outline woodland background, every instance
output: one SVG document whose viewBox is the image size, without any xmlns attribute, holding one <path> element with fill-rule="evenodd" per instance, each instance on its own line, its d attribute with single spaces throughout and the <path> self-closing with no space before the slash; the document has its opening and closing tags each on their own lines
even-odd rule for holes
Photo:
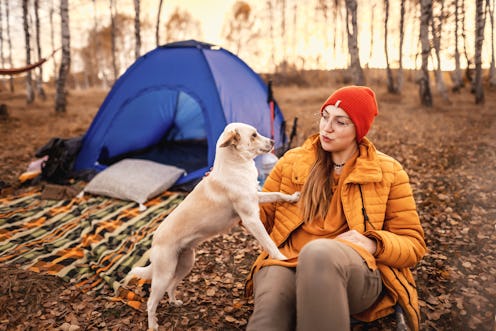
<svg viewBox="0 0 496 331">
<path fill-rule="evenodd" d="M 308 58 L 302 59 L 291 45 L 296 39 L 292 22 L 301 20 L 298 1 L 263 1 L 263 10 L 258 12 L 251 2 L 235 2 L 228 12 L 221 45 L 247 59 L 253 59 L 249 49 L 259 55 L 270 54 L 268 64 L 260 72 L 265 79 L 274 81 L 275 96 L 288 122 L 299 119 L 295 146 L 316 130 L 315 111 L 334 89 L 349 84 L 368 84 L 377 92 L 380 113 L 369 136 L 380 150 L 398 159 L 409 173 L 430 252 L 415 269 L 422 313 L 421 327 L 425 330 L 494 330 L 496 314 L 496 152 L 496 97 L 494 59 L 494 0 L 477 1 L 373 1 L 377 23 L 363 27 L 359 14 L 364 1 L 313 1 L 313 21 L 327 22 L 327 28 L 313 31 L 337 58 L 344 58 L 345 67 L 337 68 L 327 66 L 323 55 L 307 47 Z M 87 32 L 77 35 L 70 22 L 79 1 L 0 1 L 2 24 L 2 67 L 7 70 L 19 69 L 20 74 L 0 76 L 0 140 L 4 143 L 0 152 L 0 195 L 7 195 L 24 189 L 16 180 L 34 157 L 34 151 L 53 137 L 75 137 L 85 132 L 116 78 L 141 54 L 165 42 L 202 37 L 201 29 L 195 17 L 180 9 L 163 18 L 160 14 L 161 0 L 152 3 L 157 20 L 137 23 L 134 16 L 121 14 L 123 1 L 91 1 L 102 16 L 101 4 L 105 3 L 109 20 L 89 14 L 86 18 Z M 188 305 L 181 308 L 169 307 L 164 300 L 157 312 L 164 330 L 243 330 L 252 311 L 252 301 L 242 295 L 244 279 L 259 250 L 258 244 L 240 227 L 201 246 L 195 268 L 177 290 Z M 112 290 L 100 295 L 85 293 L 57 278 L 23 271 L 11 265 L 0 265 L 0 330 L 72 329 L 111 330 L 146 329 L 146 314 L 108 300 Z M 381 44 L 386 65 L 381 69 L 370 68 L 371 57 L 360 55 L 359 48 Z M 360 32 L 368 29 L 389 37 L 359 42 Z M 371 329 L 390 330 L 394 321 L 386 320 L 372 325 Z M 71 41 L 82 36 L 92 41 L 80 47 L 71 46 Z M 12 42 L 15 29 L 22 32 L 25 44 Z M 403 33 L 417 40 L 408 47 L 400 42 Z M 262 24 L 271 13 L 278 13 L 273 25 Z M 127 2 L 137 11 L 146 1 Z M 36 9 L 46 14 L 38 28 Z M 256 33 L 259 26 L 265 26 L 264 39 Z M 24 13 L 14 20 L 7 12 Z M 37 43 L 43 34 L 49 43 Z M 49 22 L 47 13 L 53 14 L 53 27 Z M 52 57 L 42 57 L 60 48 Z M 473 16 L 466 16 L 473 4 Z M 402 62 L 415 64 L 408 69 Z M 335 30 L 338 21 L 343 29 Z"/>
<path fill-rule="evenodd" d="M 48 60 L 47 64 L 26 72 L 26 99 L 29 104 L 38 96 L 44 98 L 43 82 L 52 81 L 56 83 L 55 111 L 65 112 L 65 96 L 68 88 L 110 87 L 135 59 L 156 47 L 168 42 L 187 39 L 218 40 L 220 45 L 238 55 L 258 71 L 284 76 L 282 83 L 287 84 L 289 75 L 300 84 L 298 72 L 313 70 L 346 69 L 350 84 L 367 85 L 364 68 L 386 68 L 385 83 L 390 93 L 399 93 L 403 89 L 404 69 L 415 70 L 420 102 L 424 105 L 433 105 L 431 79 L 437 92 L 448 100 L 448 84 L 456 91 L 464 85 L 464 78 L 470 81 L 476 104 L 484 101 L 483 68 L 488 69 L 487 78 L 492 85 L 496 85 L 494 18 L 495 0 L 399 0 L 310 0 L 303 4 L 295 0 L 227 1 L 216 17 L 209 18 L 193 16 L 194 0 L 180 2 L 164 13 L 164 0 L 98 0 L 88 1 L 74 0 L 0 0 L 0 60 L 3 68 L 31 67 Z M 210 25 L 220 20 L 222 28 L 218 36 L 205 35 Z M 442 71 L 450 70 L 449 83 Z M 7 86 L 11 91 L 14 87 L 11 81 Z"/>
</svg>

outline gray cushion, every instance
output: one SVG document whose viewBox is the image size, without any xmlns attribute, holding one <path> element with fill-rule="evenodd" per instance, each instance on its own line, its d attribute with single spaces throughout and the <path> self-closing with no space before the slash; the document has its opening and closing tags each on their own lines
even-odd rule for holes
<svg viewBox="0 0 496 331">
<path fill-rule="evenodd" d="M 169 189 L 179 178 L 186 171 L 171 165 L 166 165 L 151 161 L 136 159 L 124 159 L 110 166 L 96 175 L 87 185 L 84 189 L 84 192 L 112 197 L 118 199 L 134 201 L 141 205 L 149 199 Z"/>
</svg>

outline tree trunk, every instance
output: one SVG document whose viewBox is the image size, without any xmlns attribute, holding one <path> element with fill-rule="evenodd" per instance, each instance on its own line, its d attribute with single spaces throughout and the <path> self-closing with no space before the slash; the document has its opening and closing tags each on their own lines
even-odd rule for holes
<svg viewBox="0 0 496 331">
<path fill-rule="evenodd" d="M 0 1 L 0 63 L 2 68 L 5 68 L 5 63 L 4 44 L 4 38 L 3 23 L 2 6 L 3 4 L 1 0 Z M 2 77 L 1 82 L 0 91 L 3 91 L 6 86 L 6 81 Z"/>
<path fill-rule="evenodd" d="M 276 63 L 275 55 L 276 49 L 276 45 L 274 33 L 274 24 L 271 23 L 274 21 L 274 11 L 273 7 L 272 0 L 267 0 L 266 4 L 269 16 L 268 14 L 269 23 L 268 21 L 269 29 L 269 35 L 271 46 L 271 51 L 270 55 L 271 59 L 271 62 L 273 66 L 273 70 L 274 74 L 278 74 L 278 67 Z"/>
<path fill-rule="evenodd" d="M 49 16 L 51 43 L 52 52 L 56 51 L 55 50 L 55 32 L 53 18 L 55 12 L 54 1 L 54 0 L 51 1 Z M 52 76 L 53 74 L 53 79 L 55 80 L 57 76 L 57 67 L 58 67 L 55 56 L 54 58 L 53 56 L 53 71 Z"/>
<path fill-rule="evenodd" d="M 10 69 L 11 68 L 13 68 L 12 49 L 12 40 L 10 30 L 10 15 L 9 2 L 10 1 L 6 0 L 5 5 L 6 14 L 7 42 L 9 51 L 9 55 L 8 60 Z M 10 81 L 10 91 L 13 93 L 15 91 L 14 80 L 13 76 L 10 76 L 9 83 Z"/>
<path fill-rule="evenodd" d="M 350 66 L 349 68 L 351 72 L 353 83 L 356 85 L 365 85 L 365 79 L 363 71 L 360 64 L 358 42 L 357 12 L 357 4 L 356 0 L 346 0 L 346 10 L 347 14 L 346 20 L 346 24 L 348 39 L 348 48 L 350 56 Z"/>
<path fill-rule="evenodd" d="M 114 8 L 115 8 L 114 1 L 116 0 L 110 0 L 110 4 L 109 7 L 110 11 L 111 27 L 111 59 L 112 63 L 113 79 L 113 84 L 117 80 L 118 74 L 116 60 L 116 28 Z"/>
<path fill-rule="evenodd" d="M 156 23 L 156 30 L 155 34 L 156 40 L 156 46 L 158 47 L 160 44 L 160 39 L 159 35 L 160 29 L 160 20 L 162 8 L 163 0 L 160 0 L 158 8 L 157 18 Z"/>
<path fill-rule="evenodd" d="M 31 63 L 31 59 L 30 55 L 31 51 L 30 44 L 30 36 L 28 20 L 28 0 L 23 0 L 22 4 L 23 14 L 23 24 L 25 39 L 26 61 L 26 66 L 29 66 Z M 31 71 L 26 72 L 26 100 L 29 105 L 34 102 L 35 97 L 33 88 Z"/>
<path fill-rule="evenodd" d="M 490 16 L 491 32 L 491 59 L 489 73 L 489 82 L 490 86 L 496 86 L 496 73 L 495 54 L 494 37 L 495 39 L 494 32 L 495 28 L 494 23 L 494 17 L 496 1 L 494 0 L 492 2 L 492 7 L 491 5 L 491 1 L 487 0 L 487 7 L 489 8 L 488 12 Z"/>
<path fill-rule="evenodd" d="M 104 69 L 103 71 L 100 67 L 102 63 L 100 46 L 101 44 L 100 35 L 98 32 L 98 22 L 97 11 L 96 0 L 93 0 L 93 20 L 94 18 L 93 27 L 93 32 L 95 37 L 94 46 L 94 57 L 98 67 L 96 70 L 97 76 L 96 78 L 101 80 L 101 84 L 102 88 L 107 88 L 110 86 L 109 81 L 106 74 Z"/>
<path fill-rule="evenodd" d="M 370 39 L 370 48 L 369 57 L 368 61 L 366 65 L 366 69 L 370 67 L 370 60 L 372 59 L 374 47 L 374 40 L 375 42 L 374 33 L 375 13 L 376 9 L 376 5 L 375 3 L 372 7 L 371 12 L 370 31 L 371 38 Z"/>
<path fill-rule="evenodd" d="M 35 11 L 36 43 L 37 55 L 38 61 L 42 59 L 41 51 L 40 32 L 39 8 L 39 0 L 34 0 Z M 37 70 L 38 74 L 36 80 L 36 86 L 37 92 L 39 96 L 42 100 L 46 100 L 46 95 L 43 86 L 43 67 L 39 66 Z"/>
<path fill-rule="evenodd" d="M 137 60 L 140 56 L 141 43 L 140 24 L 140 0 L 134 0 L 135 16 L 134 24 L 135 30 L 135 57 Z"/>
<path fill-rule="evenodd" d="M 403 46 L 404 42 L 405 10 L 405 0 L 401 0 L 400 15 L 400 29 L 399 34 L 400 32 L 399 43 L 399 70 L 398 68 L 396 87 L 397 93 L 401 93 L 402 91 L 403 84 L 404 80 L 403 73 Z"/>
<path fill-rule="evenodd" d="M 332 46 L 333 52 L 333 59 L 336 59 L 338 55 L 337 50 L 337 44 L 338 28 L 338 24 L 333 24 L 334 29 L 333 36 L 333 48 Z M 341 14 L 340 16 L 341 11 L 340 2 L 339 0 L 334 0 L 334 22 L 339 22 L 341 19 Z"/>
<path fill-rule="evenodd" d="M 330 26 L 329 19 L 330 7 L 328 4 L 328 0 L 318 0 L 317 5 L 315 9 L 316 17 L 320 18 L 321 14 L 323 18 L 323 23 L 325 27 L 329 27 Z M 327 33 L 324 34 L 323 46 L 325 50 L 327 50 L 329 46 L 329 41 L 327 37 Z M 331 38 L 333 34 L 329 33 L 329 38 Z M 294 35 L 293 33 L 293 38 L 295 38 L 296 33 L 296 29 Z M 295 12 L 292 13 L 295 14 Z"/>
<path fill-rule="evenodd" d="M 384 24 L 384 47 L 386 64 L 387 84 L 387 88 L 389 93 L 397 93 L 397 89 L 394 85 L 394 80 L 392 71 L 390 67 L 389 59 L 388 44 L 388 31 L 389 9 L 389 0 L 384 0 L 385 9 Z"/>
<path fill-rule="evenodd" d="M 468 55 L 467 48 L 466 26 L 465 25 L 466 15 L 465 4 L 465 0 L 462 0 L 462 2 L 460 8 L 462 9 L 461 13 L 462 27 L 462 38 L 464 50 L 464 54 L 466 61 L 467 64 L 465 74 L 466 78 L 469 82 L 471 86 L 471 92 L 473 92 L 473 79 L 471 66 L 473 64 Z"/>
<path fill-rule="evenodd" d="M 436 59 L 437 64 L 435 72 L 435 80 L 437 89 L 440 94 L 444 100 L 449 101 L 447 89 L 443 79 L 441 67 L 441 55 L 440 57 L 442 34 L 442 29 L 444 21 L 444 0 L 440 0 L 441 6 L 437 20 L 433 16 L 431 20 L 431 24 L 433 43 Z"/>
<path fill-rule="evenodd" d="M 455 20 L 454 36 L 455 44 L 455 52 L 454 56 L 455 62 L 455 69 L 452 75 L 453 86 L 452 89 L 455 92 L 459 92 L 462 87 L 464 86 L 464 82 L 462 76 L 460 62 L 459 41 L 458 43 L 459 37 L 459 5 L 458 0 L 454 0 Z"/>
<path fill-rule="evenodd" d="M 296 69 L 297 57 L 297 50 L 296 52 L 297 46 L 297 27 L 298 19 L 297 21 L 298 15 L 298 2 L 295 1 L 293 7 L 293 20 L 292 24 L 293 28 L 292 32 L 292 60 L 294 64 L 294 68 Z"/>
<path fill-rule="evenodd" d="M 474 58 L 475 64 L 475 75 L 474 79 L 475 97 L 475 103 L 478 104 L 484 103 L 484 92 L 482 84 L 482 62 L 481 58 L 484 35 L 485 20 L 484 13 L 484 0 L 476 0 L 476 15 L 475 20 L 476 24 L 475 39 L 475 54 Z"/>
<path fill-rule="evenodd" d="M 416 4 L 411 4 L 408 8 L 409 15 L 408 13 L 406 16 L 411 18 L 411 23 L 406 25 L 409 27 L 409 31 L 404 34 L 414 36 L 416 32 L 415 26 L 419 26 L 420 18 L 420 13 L 417 9 L 420 2 Z M 420 38 L 410 38 L 410 44 L 408 48 L 415 51 L 413 58 L 413 64 L 416 72 L 418 69 L 418 59 L 420 55 L 419 49 L 421 48 Z"/>
<path fill-rule="evenodd" d="M 430 88 L 430 83 L 428 67 L 428 60 L 430 51 L 429 34 L 429 24 L 432 17 L 432 0 L 421 0 L 420 3 L 421 14 L 420 19 L 420 30 L 421 52 L 422 61 L 419 82 L 419 94 L 421 102 L 424 106 L 432 107 L 433 103 L 432 96 Z"/>
<path fill-rule="evenodd" d="M 282 44 L 286 44 L 285 40 L 286 32 L 286 1 L 284 0 L 279 0 L 281 3 L 281 33 L 280 37 L 282 42 Z M 281 69 L 284 76 L 287 72 L 287 66 L 288 68 L 287 58 L 286 47 L 282 47 L 282 61 L 279 63 L 283 64 Z"/>
<path fill-rule="evenodd" d="M 67 97 L 66 84 L 70 68 L 71 61 L 70 50 L 70 34 L 69 15 L 68 0 L 60 0 L 61 31 L 62 58 L 61 60 L 58 79 L 56 85 L 55 108 L 55 112 L 66 112 L 67 101 Z"/>
</svg>

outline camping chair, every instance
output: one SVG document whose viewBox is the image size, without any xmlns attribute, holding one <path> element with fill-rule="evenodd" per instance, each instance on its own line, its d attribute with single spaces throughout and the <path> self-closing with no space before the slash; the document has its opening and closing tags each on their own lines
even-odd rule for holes
<svg viewBox="0 0 496 331">
<path fill-rule="evenodd" d="M 394 305 L 394 319 L 396 322 L 396 331 L 408 331 L 409 329 L 406 323 L 406 319 L 403 310 L 399 304 Z M 351 327 L 354 331 L 356 326 L 357 327 L 361 327 L 363 329 L 367 330 L 368 328 L 367 323 L 351 318 Z"/>
</svg>

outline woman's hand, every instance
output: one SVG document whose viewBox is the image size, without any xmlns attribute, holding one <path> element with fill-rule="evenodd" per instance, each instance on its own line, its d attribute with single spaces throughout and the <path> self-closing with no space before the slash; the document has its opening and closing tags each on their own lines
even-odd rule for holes
<svg viewBox="0 0 496 331">
<path fill-rule="evenodd" d="M 376 241 L 373 240 L 367 237 L 355 230 L 350 230 L 339 235 L 336 237 L 345 240 L 360 246 L 369 251 L 372 255 L 375 254 L 377 247 Z"/>
</svg>

